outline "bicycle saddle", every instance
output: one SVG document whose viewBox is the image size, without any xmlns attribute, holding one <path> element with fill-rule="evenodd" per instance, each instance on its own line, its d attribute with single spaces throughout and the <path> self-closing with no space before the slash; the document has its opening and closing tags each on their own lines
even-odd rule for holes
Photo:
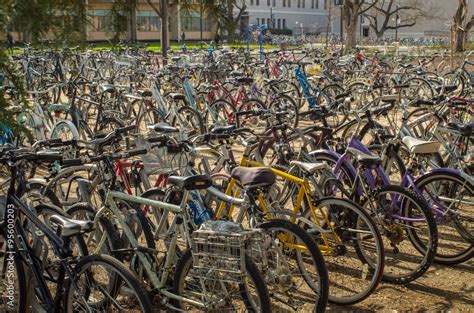
<svg viewBox="0 0 474 313">
<path fill-rule="evenodd" d="M 263 80 L 266 84 L 270 84 L 281 81 L 278 79 L 272 79 L 264 78 Z"/>
<path fill-rule="evenodd" d="M 454 91 L 459 87 L 456 85 L 447 85 L 445 86 L 444 87 L 444 92 L 449 93 Z M 441 91 L 443 88 L 443 86 L 437 86 L 434 88 L 437 93 L 441 92 Z"/>
<path fill-rule="evenodd" d="M 469 136 L 472 134 L 474 127 L 474 123 L 462 123 L 450 122 L 449 124 L 448 122 L 448 127 L 455 130 L 459 131 L 463 136 Z"/>
<path fill-rule="evenodd" d="M 237 128 L 236 125 L 229 125 L 227 126 L 219 126 L 215 127 L 210 130 L 210 133 L 215 134 L 220 134 L 229 133 L 236 129 Z"/>
<path fill-rule="evenodd" d="M 347 150 L 350 154 L 352 154 L 361 165 L 365 167 L 371 167 L 379 165 L 382 163 L 382 159 L 380 157 L 367 154 L 357 149 L 348 147 Z"/>
<path fill-rule="evenodd" d="M 169 93 L 169 95 L 172 99 L 176 101 L 177 100 L 183 100 L 183 102 L 186 98 L 186 96 L 184 94 L 180 93 Z"/>
<path fill-rule="evenodd" d="M 63 237 L 67 237 L 89 232 L 94 229 L 94 223 L 91 221 L 76 220 L 64 216 L 58 215 L 51 215 L 50 222 L 57 225 L 58 229 L 58 233 Z"/>
<path fill-rule="evenodd" d="M 151 90 L 147 89 L 144 90 L 140 92 L 139 90 L 139 94 L 143 97 L 151 97 L 153 95 Z"/>
<path fill-rule="evenodd" d="M 331 168 L 328 164 L 324 163 L 315 163 L 305 162 L 295 161 L 291 161 L 290 164 L 298 167 L 302 170 L 310 174 L 313 174 L 320 170 L 331 170 Z"/>
<path fill-rule="evenodd" d="M 100 85 L 101 92 L 103 93 L 107 92 L 112 93 L 116 91 L 116 89 L 115 85 L 109 84 L 104 84 Z"/>
<path fill-rule="evenodd" d="M 405 69 L 412 68 L 415 66 L 413 64 L 409 63 L 405 64 L 400 64 L 400 68 L 401 67 Z"/>
<path fill-rule="evenodd" d="M 239 77 L 243 75 L 243 72 L 239 71 L 231 71 L 230 74 L 232 77 Z"/>
<path fill-rule="evenodd" d="M 252 84 L 254 81 L 254 79 L 250 77 L 239 77 L 238 79 L 237 77 L 237 82 L 244 84 Z"/>
<path fill-rule="evenodd" d="M 235 167 L 231 173 L 231 177 L 239 181 L 241 185 L 249 189 L 259 187 L 272 185 L 276 180 L 276 176 L 270 168 L 262 167 L 256 167 L 252 168 L 246 167 Z"/>
<path fill-rule="evenodd" d="M 179 132 L 179 129 L 175 127 L 173 127 L 165 123 L 157 123 L 157 124 L 149 126 L 148 128 L 152 129 L 157 132 L 164 133 L 172 133 Z"/>
<path fill-rule="evenodd" d="M 170 176 L 167 182 L 168 183 L 175 186 L 189 190 L 205 189 L 212 186 L 212 180 L 210 176 L 206 174 L 201 175 L 185 176 Z"/>
<path fill-rule="evenodd" d="M 439 142 L 435 141 L 427 141 L 419 139 L 410 136 L 406 136 L 402 139 L 403 143 L 407 146 L 411 153 L 416 154 L 431 154 L 435 153 L 439 151 L 441 145 Z"/>
</svg>

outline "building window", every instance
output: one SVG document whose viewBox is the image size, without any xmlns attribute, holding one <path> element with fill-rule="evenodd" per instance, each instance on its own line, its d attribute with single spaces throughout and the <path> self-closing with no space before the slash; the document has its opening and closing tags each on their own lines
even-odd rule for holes
<svg viewBox="0 0 474 313">
<path fill-rule="evenodd" d="M 256 24 L 259 25 L 260 25 L 259 22 L 259 18 L 256 18 Z"/>
<path fill-rule="evenodd" d="M 311 9 L 314 9 L 314 0 L 311 0 Z"/>
<path fill-rule="evenodd" d="M 154 11 L 137 11 L 137 30 L 140 31 L 148 31 L 155 32 L 160 31 L 161 26 L 160 25 L 160 19 L 156 12 Z"/>
<path fill-rule="evenodd" d="M 288 0 L 288 7 L 291 7 L 291 0 Z"/>
<path fill-rule="evenodd" d="M 256 0 L 256 6 L 259 6 L 259 0 Z"/>
<path fill-rule="evenodd" d="M 251 0 L 250 3 L 250 5 L 254 5 L 254 0 Z"/>
<path fill-rule="evenodd" d="M 270 0 L 267 0 L 267 6 L 270 6 Z"/>
<path fill-rule="evenodd" d="M 183 15 L 181 15 L 181 20 L 182 30 L 187 32 L 188 31 L 196 31 L 194 32 L 200 31 L 200 19 L 199 12 L 186 12 L 188 13 L 183 13 Z M 203 18 L 203 31 L 210 31 L 211 29 L 211 22 L 208 18 L 204 17 Z"/>
<path fill-rule="evenodd" d="M 276 0 L 273 0 L 272 2 L 272 6 L 275 7 L 276 5 Z"/>
<path fill-rule="evenodd" d="M 319 0 L 315 0 L 316 2 L 316 9 L 319 9 Z"/>
<path fill-rule="evenodd" d="M 327 8 L 327 0 L 324 0 L 324 10 L 328 9 Z"/>
<path fill-rule="evenodd" d="M 283 0 L 283 7 L 286 7 L 286 0 Z"/>
<path fill-rule="evenodd" d="M 278 29 L 281 29 L 281 21 L 279 18 L 277 21 Z"/>
<path fill-rule="evenodd" d="M 271 19 L 267 18 L 267 27 L 271 28 L 269 27 L 271 27 L 270 20 Z"/>
<path fill-rule="evenodd" d="M 125 16 L 119 15 L 114 19 L 110 10 L 94 10 L 92 13 L 92 26 L 95 31 L 103 32 L 124 31 L 127 29 L 127 19 Z"/>
<path fill-rule="evenodd" d="M 297 8 L 300 8 L 301 4 L 301 0 L 297 0 Z"/>
<path fill-rule="evenodd" d="M 305 0 L 302 0 L 302 8 L 305 8 Z"/>
<path fill-rule="evenodd" d="M 283 29 L 286 29 L 286 19 L 283 19 L 282 22 Z"/>
</svg>

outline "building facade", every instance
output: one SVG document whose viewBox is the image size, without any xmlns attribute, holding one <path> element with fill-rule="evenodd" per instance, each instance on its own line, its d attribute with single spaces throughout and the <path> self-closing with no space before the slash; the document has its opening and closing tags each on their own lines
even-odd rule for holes
<svg viewBox="0 0 474 313">
<path fill-rule="evenodd" d="M 291 29 L 294 34 L 298 35 L 302 33 L 309 34 L 316 34 L 324 32 L 328 26 L 328 10 L 329 0 L 244 0 L 246 5 L 246 11 L 244 15 L 244 19 L 243 23 L 248 25 L 250 24 L 259 25 L 266 24 L 269 28 L 276 29 Z"/>
<path fill-rule="evenodd" d="M 201 37 L 201 18 L 199 12 L 199 3 L 197 0 L 195 10 L 182 10 L 180 5 L 171 4 L 169 10 L 169 20 L 170 40 L 180 40 L 183 30 L 187 40 L 199 40 Z M 114 0 L 88 0 L 89 15 L 91 22 L 88 28 L 88 32 L 87 36 L 89 41 L 102 41 L 110 38 L 111 28 L 111 11 Z M 138 40 L 159 40 L 161 37 L 161 20 L 153 7 L 159 7 L 161 0 L 152 0 L 152 6 L 145 0 L 139 0 L 136 11 L 137 29 L 137 34 Z M 203 40 L 210 40 L 214 38 L 215 27 L 211 20 L 204 15 L 202 18 L 202 34 Z M 125 40 L 127 37 L 127 31 L 122 36 Z"/>
</svg>

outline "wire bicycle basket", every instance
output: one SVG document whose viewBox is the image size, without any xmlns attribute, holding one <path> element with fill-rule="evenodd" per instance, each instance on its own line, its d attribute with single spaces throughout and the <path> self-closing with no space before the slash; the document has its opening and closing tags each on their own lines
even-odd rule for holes
<svg viewBox="0 0 474 313">
<path fill-rule="evenodd" d="M 253 242 L 261 233 L 261 229 L 247 229 L 243 230 L 240 225 L 226 221 L 208 221 L 192 234 L 193 268 L 194 276 L 203 280 L 222 281 L 231 283 L 236 282 L 242 282 L 243 278 L 246 274 L 245 258 L 250 251 Z"/>
</svg>

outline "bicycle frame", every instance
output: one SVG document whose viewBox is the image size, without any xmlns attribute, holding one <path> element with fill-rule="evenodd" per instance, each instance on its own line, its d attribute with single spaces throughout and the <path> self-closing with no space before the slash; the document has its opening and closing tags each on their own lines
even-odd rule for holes
<svg viewBox="0 0 474 313">
<path fill-rule="evenodd" d="M 133 248 L 130 249 L 137 253 L 138 257 L 153 285 L 157 289 L 159 293 L 169 298 L 189 303 L 197 307 L 204 309 L 206 308 L 205 304 L 177 295 L 165 289 L 172 265 L 176 249 L 179 234 L 183 234 L 186 238 L 187 242 L 190 242 L 191 238 L 187 229 L 187 216 L 182 208 L 183 203 L 179 206 L 159 201 L 131 195 L 118 191 L 110 190 L 107 194 L 105 203 L 106 205 L 99 210 L 94 218 L 94 222 L 98 222 L 100 218 L 106 215 L 111 214 L 118 219 L 124 233 Z M 157 273 L 153 270 L 153 266 L 149 259 L 144 251 L 150 252 L 147 254 L 157 253 L 145 247 L 141 247 L 130 228 L 123 217 L 121 211 L 116 204 L 116 200 L 122 200 L 133 203 L 145 205 L 164 210 L 164 214 L 157 231 L 164 230 L 166 219 L 166 215 L 170 212 L 176 213 L 168 232 L 173 235 L 171 238 L 163 267 L 164 270 L 161 277 L 158 277 Z M 101 238 L 94 253 L 99 252 L 105 243 L 106 239 L 105 233 Z M 189 191 L 185 190 L 183 197 L 184 205 L 186 205 L 186 201 Z"/>
<path fill-rule="evenodd" d="M 417 178 L 414 178 L 407 170 L 403 176 L 400 185 L 403 187 L 409 188 L 419 195 L 436 215 L 436 221 L 441 223 L 447 211 L 455 212 L 445 206 L 434 197 L 430 196 L 430 197 L 436 204 L 436 206 L 430 205 L 421 191 L 416 186 L 418 181 L 419 181 L 431 173 L 440 172 L 450 173 L 466 177 L 458 170 L 446 168 L 438 168 L 424 174 Z M 370 170 L 366 170 L 363 174 L 365 180 L 371 189 L 376 188 L 378 182 L 382 183 L 382 185 L 390 185 L 390 179 L 381 165 L 375 168 L 376 177 Z M 343 178 L 342 166 L 348 169 L 352 178 L 356 178 L 358 173 L 350 161 L 351 153 L 346 152 L 338 156 L 339 158 L 333 170 L 333 172 L 339 180 Z M 370 155 L 372 154 L 370 150 L 354 136 L 352 136 L 347 146 L 356 149 Z M 363 190 L 362 183 L 356 179 L 351 192 L 356 192 L 359 196 L 363 194 Z M 393 217 L 397 219 L 412 222 L 420 221 L 420 219 L 407 218 L 395 213 L 394 215 L 391 211 Z M 338 154 L 334 152 L 330 153 L 336 157 Z M 392 200 L 396 202 L 396 197 Z M 325 150 L 325 152 L 331 152 L 326 150 Z M 466 179 L 468 182 L 470 179 Z"/>
<path fill-rule="evenodd" d="M 16 168 L 11 170 L 12 177 L 8 191 L 6 209 L 13 205 L 14 222 L 17 235 L 14 237 L 20 242 L 12 246 L 16 253 L 21 252 L 25 257 L 30 269 L 35 277 L 35 283 L 45 303 L 48 312 L 59 312 L 60 306 L 63 296 L 63 294 L 57 291 L 62 291 L 67 274 L 75 289 L 78 289 L 74 279 L 74 274 L 65 259 L 71 255 L 67 248 L 69 244 L 66 240 L 60 237 L 37 217 L 35 213 L 27 207 L 19 197 L 24 187 L 20 187 L 15 190 L 15 184 L 18 176 Z M 42 269 L 41 260 L 35 257 L 34 249 L 31 245 L 31 238 L 26 233 L 22 225 L 24 221 L 19 217 L 21 213 L 31 222 L 46 236 L 53 246 L 55 254 L 60 258 L 61 267 L 60 265 L 57 282 L 56 295 L 53 297 L 49 288 L 46 280 L 42 273 Z M 19 185 L 25 184 L 24 180 L 20 180 Z M 20 250 L 18 245 L 21 246 Z"/>
<path fill-rule="evenodd" d="M 300 68 L 298 68 L 295 73 L 295 75 L 302 88 L 303 93 L 304 93 L 309 105 L 309 108 L 313 108 L 317 105 L 316 100 L 321 92 L 321 90 L 319 86 L 315 88 L 309 81 L 306 76 Z"/>
<path fill-rule="evenodd" d="M 330 254 L 333 249 L 329 244 L 329 240 L 326 234 L 327 231 L 322 228 L 321 220 L 317 215 L 317 211 L 322 215 L 323 221 L 329 228 L 331 233 L 333 233 L 337 242 L 341 242 L 339 238 L 336 234 L 334 229 L 328 218 L 327 214 L 323 210 L 316 210 L 313 205 L 311 199 L 315 196 L 310 190 L 308 181 L 279 170 L 254 161 L 249 161 L 245 155 L 241 157 L 240 166 L 257 167 L 268 167 L 278 176 L 295 183 L 299 189 L 296 202 L 296 206 L 290 211 L 275 211 L 270 208 L 261 192 L 257 199 L 263 211 L 268 219 L 272 218 L 274 213 L 289 215 L 289 220 L 294 223 L 301 219 L 300 215 L 304 201 L 309 206 L 313 218 L 316 224 L 312 223 L 309 221 L 304 221 L 317 229 L 321 234 L 325 245 L 319 245 L 321 252 L 325 254 Z M 225 193 L 228 197 L 232 192 L 233 187 L 235 186 L 236 180 L 231 178 Z M 223 217 L 225 205 L 223 201 L 219 207 L 216 214 L 216 218 L 219 219 Z M 227 216 L 231 217 L 235 206 L 232 204 L 227 213 Z M 285 243 L 288 247 L 300 249 L 305 249 L 299 246 L 289 243 Z M 233 197 L 236 198 L 239 196 L 239 190 L 235 190 Z"/>
</svg>

